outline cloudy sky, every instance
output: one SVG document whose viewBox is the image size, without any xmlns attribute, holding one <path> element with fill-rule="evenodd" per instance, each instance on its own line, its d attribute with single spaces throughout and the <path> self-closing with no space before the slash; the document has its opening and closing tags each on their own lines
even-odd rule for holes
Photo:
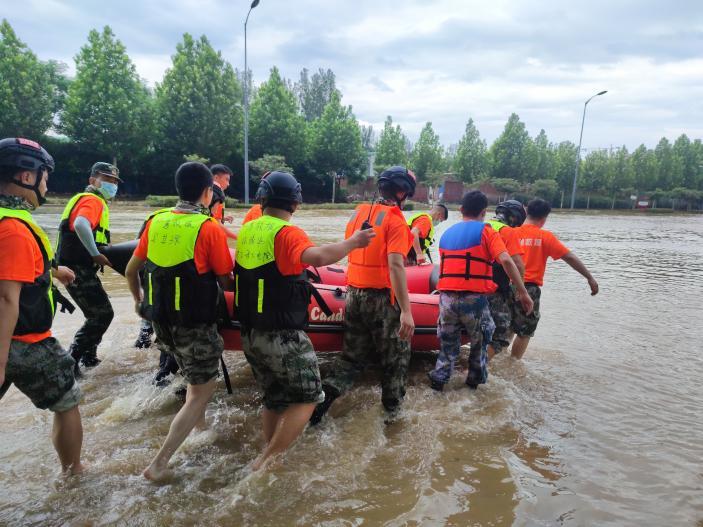
<svg viewBox="0 0 703 527">
<path fill-rule="evenodd" d="M 277 65 L 286 77 L 296 79 L 301 69 L 331 68 L 336 74 L 346 104 L 351 104 L 358 119 L 379 128 L 390 114 L 414 141 L 425 122 L 430 120 L 445 146 L 458 141 L 470 116 L 489 143 L 497 137 L 512 111 L 518 113 L 533 136 L 543 127 L 552 141 L 577 140 L 584 100 L 603 89 L 609 92 L 589 103 L 583 142 L 585 149 L 623 145 L 633 148 L 642 143 L 653 147 L 662 135 L 673 139 L 684 132 L 692 138 L 703 138 L 703 0 L 592 0 L 588 2 L 537 0 L 265 0 L 252 12 L 248 27 L 248 57 L 256 84 L 266 79 L 270 66 Z M 153 85 L 170 65 L 170 57 L 184 32 L 206 36 L 237 69 L 243 69 L 243 24 L 250 0 L 0 0 L 0 12 L 42 60 L 58 59 L 73 67 L 73 58 L 91 29 L 109 24 L 128 49 L 140 75 Z"/>
</svg>

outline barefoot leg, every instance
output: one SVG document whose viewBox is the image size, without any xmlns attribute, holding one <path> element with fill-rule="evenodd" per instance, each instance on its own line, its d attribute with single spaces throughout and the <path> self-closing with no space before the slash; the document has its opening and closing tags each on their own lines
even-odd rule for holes
<svg viewBox="0 0 703 527">
<path fill-rule="evenodd" d="M 66 411 L 54 413 L 54 418 L 52 436 L 52 441 L 57 452 L 60 460 L 63 472 L 71 475 L 82 473 L 83 469 L 80 458 L 83 438 L 83 432 L 81 418 L 78 405 Z"/>
<path fill-rule="evenodd" d="M 275 431 L 277 424 L 282 415 L 283 414 L 278 412 L 264 408 L 262 416 L 263 432 L 264 437 L 266 444 L 270 443 Z"/>
<path fill-rule="evenodd" d="M 172 422 L 165 442 L 149 466 L 143 472 L 144 477 L 153 481 L 163 481 L 171 476 L 172 472 L 167 469 L 168 462 L 178 448 L 184 441 L 198 421 L 203 418 L 206 405 L 210 401 L 216 385 L 215 379 L 204 384 L 196 385 L 188 385 L 185 404 L 177 414 Z"/>
<path fill-rule="evenodd" d="M 265 449 L 252 465 L 252 469 L 256 471 L 264 467 L 271 458 L 276 455 L 283 452 L 300 436 L 308 422 L 316 405 L 315 403 L 306 403 L 302 404 L 291 404 L 279 417 L 272 437 Z"/>
<path fill-rule="evenodd" d="M 511 352 L 511 356 L 516 359 L 521 359 L 526 351 L 531 337 L 524 337 L 516 336 L 513 342 Z"/>
</svg>

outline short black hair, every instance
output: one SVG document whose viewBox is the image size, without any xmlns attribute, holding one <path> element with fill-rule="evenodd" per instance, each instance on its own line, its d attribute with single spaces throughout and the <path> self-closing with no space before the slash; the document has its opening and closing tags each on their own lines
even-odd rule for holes
<svg viewBox="0 0 703 527">
<path fill-rule="evenodd" d="M 227 166 L 223 164 L 214 164 L 210 169 L 211 172 L 213 176 L 225 173 L 231 175 L 229 176 L 233 176 L 233 173 L 231 169 Z"/>
<path fill-rule="evenodd" d="M 546 200 L 539 198 L 535 198 L 528 203 L 527 208 L 527 214 L 532 218 L 540 220 L 546 218 L 550 214 L 551 210 L 551 206 Z"/>
<path fill-rule="evenodd" d="M 463 195 L 461 207 L 463 215 L 468 216 L 475 217 L 479 216 L 482 211 L 488 207 L 488 201 L 486 195 L 482 192 L 478 190 L 472 190 Z"/>
<path fill-rule="evenodd" d="M 185 162 L 177 170 L 175 176 L 175 182 L 177 191 L 180 199 L 187 201 L 194 202 L 198 200 L 205 189 L 213 186 L 213 177 L 209 168 L 201 162 Z"/>
<path fill-rule="evenodd" d="M 436 203 L 434 206 L 434 207 L 443 209 L 444 215 L 444 220 L 447 220 L 449 215 L 448 208 L 442 203 Z"/>
</svg>

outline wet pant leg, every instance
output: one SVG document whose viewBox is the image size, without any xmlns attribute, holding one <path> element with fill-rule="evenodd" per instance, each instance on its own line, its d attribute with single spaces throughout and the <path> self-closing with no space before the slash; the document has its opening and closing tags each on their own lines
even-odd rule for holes
<svg viewBox="0 0 703 527">
<path fill-rule="evenodd" d="M 72 350 L 78 355 L 94 356 L 104 334 L 107 330 L 114 316 L 113 308 L 100 280 L 97 275 L 97 271 L 94 267 L 71 266 L 76 276 L 76 280 L 66 288 L 70 296 L 82 311 L 86 319 L 83 325 L 74 336 Z"/>
</svg>

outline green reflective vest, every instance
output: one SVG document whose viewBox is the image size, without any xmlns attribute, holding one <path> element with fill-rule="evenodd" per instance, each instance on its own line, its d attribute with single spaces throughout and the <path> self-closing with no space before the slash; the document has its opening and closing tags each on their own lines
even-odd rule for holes
<svg viewBox="0 0 703 527">
<path fill-rule="evenodd" d="M 434 224 L 431 215 L 425 212 L 421 212 L 413 215 L 408 219 L 408 225 L 411 230 L 413 228 L 413 224 L 419 217 L 425 216 L 429 219 L 431 226 L 430 230 L 426 238 L 419 237 L 419 239 L 421 250 L 429 255 L 430 253 L 430 247 L 434 241 L 434 232 L 435 234 Z M 414 247 L 410 251 L 410 255 L 411 259 L 414 259 Z"/>
<path fill-rule="evenodd" d="M 197 213 L 177 213 L 171 210 L 164 212 L 158 212 L 152 217 L 148 232 L 147 260 L 142 278 L 144 297 L 141 307 L 142 315 L 147 319 L 162 323 L 192 327 L 198 324 L 214 323 L 217 318 L 218 285 L 216 277 L 212 271 L 202 274 L 198 273 L 194 259 L 196 243 L 201 229 L 205 222 L 214 220 L 208 216 Z"/>
<path fill-rule="evenodd" d="M 93 236 L 97 246 L 109 245 L 110 241 L 109 209 L 106 201 L 101 195 L 91 192 L 82 192 L 72 197 L 66 205 L 62 214 L 60 222 L 56 249 L 57 259 L 60 264 L 75 265 L 85 265 L 90 266 L 94 264 L 91 256 L 85 248 L 75 232 L 70 229 L 70 216 L 78 202 L 82 198 L 88 196 L 101 201 L 103 206 L 102 213 L 98 224 L 93 231 Z"/>
<path fill-rule="evenodd" d="M 275 241 L 279 232 L 291 223 L 268 215 L 264 216 L 243 225 L 238 235 L 235 268 L 235 313 L 245 330 L 252 328 L 269 331 L 283 329 L 301 329 L 306 326 L 308 318 L 308 308 L 312 287 L 308 281 L 306 273 L 293 276 L 285 276 L 280 273 L 275 261 Z"/>
<path fill-rule="evenodd" d="M 48 331 L 51 327 L 55 310 L 52 286 L 51 265 L 53 254 L 50 241 L 44 231 L 35 223 L 31 214 L 25 210 L 0 208 L 0 221 L 6 218 L 13 218 L 25 224 L 33 235 L 42 254 L 43 262 L 43 272 L 32 284 L 26 283 L 22 285 L 19 304 L 19 315 L 13 334 L 17 336 L 34 333 L 42 333 Z"/>
</svg>

